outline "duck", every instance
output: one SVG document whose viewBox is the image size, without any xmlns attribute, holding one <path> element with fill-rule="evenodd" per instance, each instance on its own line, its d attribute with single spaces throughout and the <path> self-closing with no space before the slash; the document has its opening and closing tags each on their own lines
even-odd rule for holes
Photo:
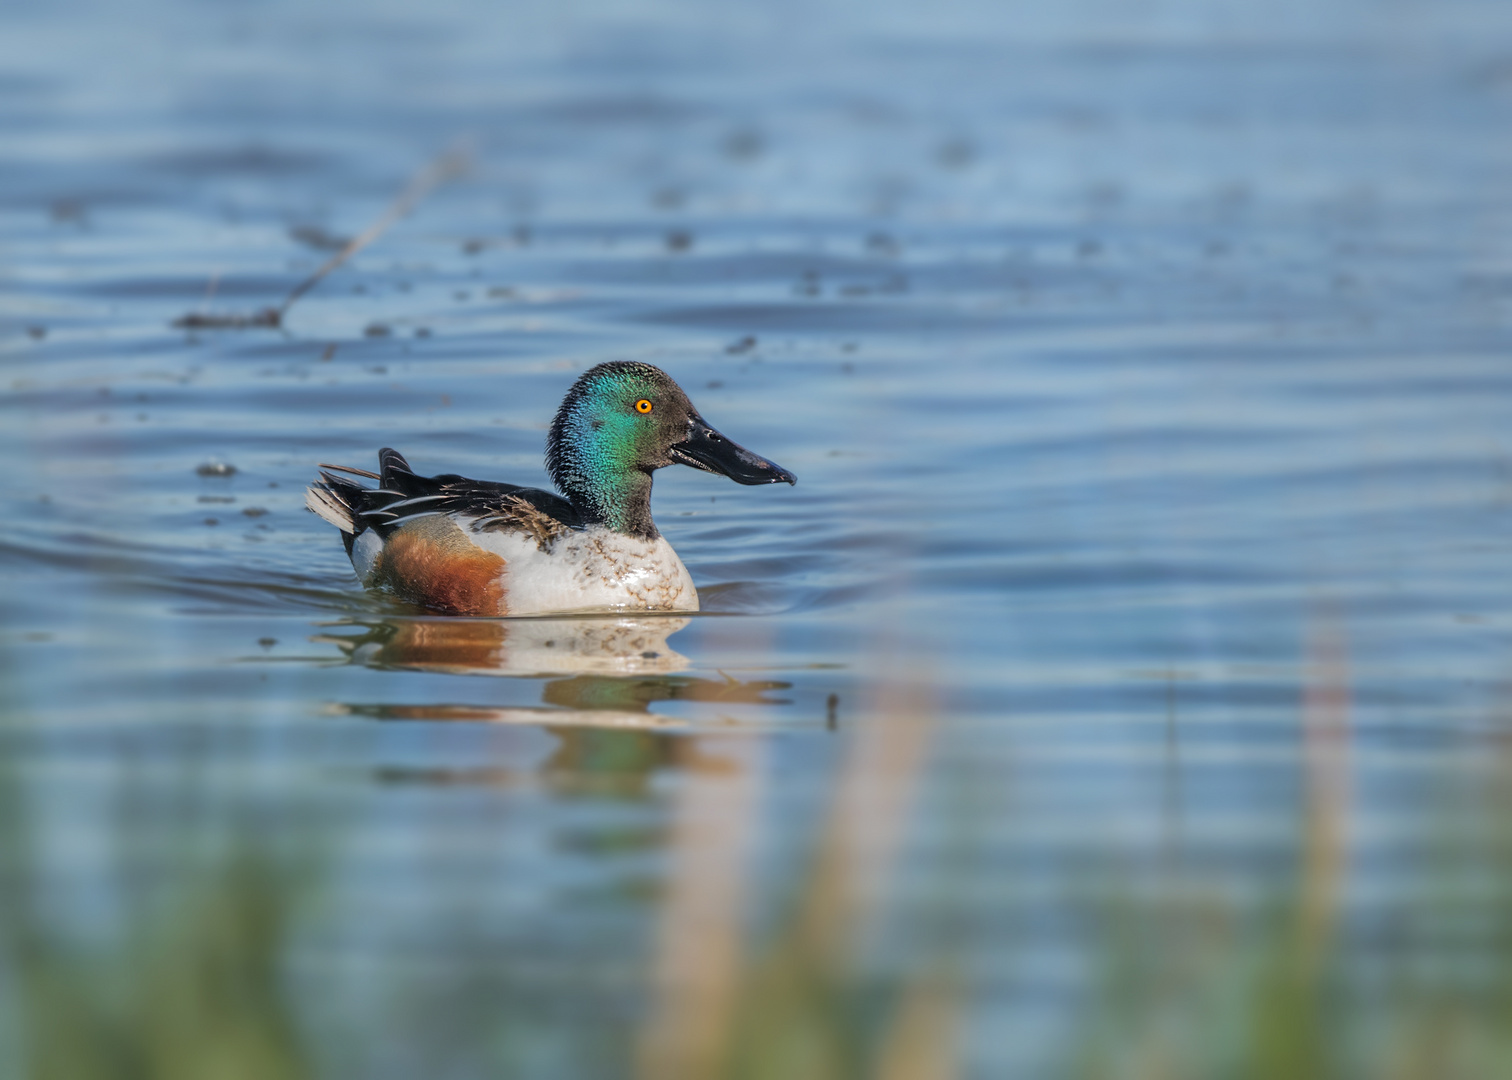
<svg viewBox="0 0 1512 1080">
<path fill-rule="evenodd" d="M 656 469 L 680 464 L 729 478 L 742 485 L 796 484 L 795 474 L 729 440 L 704 419 L 679 385 L 659 367 L 636 361 L 610 361 L 588 369 L 570 386 L 548 430 L 544 464 L 558 492 L 449 474 L 418 476 L 398 450 L 380 449 L 377 471 L 320 463 L 319 478 L 306 489 L 306 508 L 338 529 L 353 568 L 363 585 L 446 615 L 489 617 L 613 611 L 698 611 L 698 595 L 688 570 L 652 520 L 652 479 Z M 353 480 L 354 475 L 377 482 L 373 488 Z"/>
</svg>

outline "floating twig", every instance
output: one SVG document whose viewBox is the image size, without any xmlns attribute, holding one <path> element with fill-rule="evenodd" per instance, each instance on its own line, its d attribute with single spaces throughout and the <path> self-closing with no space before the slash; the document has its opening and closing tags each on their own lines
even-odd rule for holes
<svg viewBox="0 0 1512 1080">
<path fill-rule="evenodd" d="M 417 173 L 378 219 L 360 234 L 353 238 L 309 276 L 295 287 L 279 306 L 260 309 L 251 313 L 214 314 L 199 312 L 186 314 L 171 324 L 177 329 L 210 329 L 279 328 L 294 303 L 327 275 L 380 236 L 397 220 L 410 212 L 432 189 L 464 172 L 471 157 L 464 149 L 452 149 L 443 154 Z"/>
<path fill-rule="evenodd" d="M 281 325 L 282 313 L 281 309 L 268 307 L 249 314 L 217 314 L 197 312 L 187 314 L 173 321 L 172 327 L 182 329 L 238 329 L 260 327 L 276 328 Z"/>
</svg>

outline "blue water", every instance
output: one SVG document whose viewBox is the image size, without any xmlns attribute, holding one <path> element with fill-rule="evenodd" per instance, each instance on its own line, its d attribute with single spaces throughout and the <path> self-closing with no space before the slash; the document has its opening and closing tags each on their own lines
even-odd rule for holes
<svg viewBox="0 0 1512 1080">
<path fill-rule="evenodd" d="M 151 3 L 15 5 L 0 14 L 0 672 L 0 803 L 4 803 L 3 1070 L 44 1075 L 50 1009 L 30 945 L 117 973 L 176 949 L 171 931 L 246 864 L 280 921 L 256 951 L 307 1067 L 327 1076 L 628 1076 L 654 1022 L 669 939 L 708 932 L 677 917 L 689 857 L 730 878 L 729 930 L 759 959 L 803 895 L 858 762 L 926 732 L 883 783 L 907 790 L 884 863 L 842 983 L 865 997 L 947 970 L 959 1076 L 1069 1075 L 1096 1036 L 1144 1047 L 1154 1022 L 1111 1037 L 1119 910 L 1215 904 L 1235 950 L 1216 984 L 1273 950 L 1266 915 L 1321 888 L 1325 950 L 1343 987 L 1336 1042 L 1350 1062 L 1389 1060 L 1390 989 L 1419 969 L 1471 1019 L 1505 975 L 1504 751 L 1512 619 L 1512 269 L 1510 12 L 1498 4 L 1072 4 L 571 4 Z M 683 468 L 657 474 L 654 514 L 699 585 L 704 616 L 621 626 L 443 621 L 359 588 L 333 531 L 302 508 L 317 461 L 373 467 L 378 446 L 400 447 L 417 469 L 541 484 L 544 426 L 576 373 L 607 359 L 649 360 L 671 372 L 716 427 L 798 474 L 798 487 L 747 489 Z M 451 150 L 471 164 L 290 308 L 282 329 L 175 329 L 180 316 L 247 314 L 278 301 L 331 254 L 313 241 L 362 231 L 423 166 Z M 730 840 L 722 862 L 684 834 L 709 808 Z M 1198 1002 L 1146 973 L 1131 995 Z M 1196 931 L 1176 920 L 1152 938 L 1177 953 Z M 621 631 L 652 644 L 583 659 Z"/>
</svg>

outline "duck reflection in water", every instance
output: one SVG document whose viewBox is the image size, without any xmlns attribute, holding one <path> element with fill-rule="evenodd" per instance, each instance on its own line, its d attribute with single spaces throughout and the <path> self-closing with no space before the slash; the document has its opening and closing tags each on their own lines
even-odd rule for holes
<svg viewBox="0 0 1512 1080">
<path fill-rule="evenodd" d="M 352 662 L 374 667 L 462 674 L 524 677 L 580 674 L 623 675 L 672 673 L 689 667 L 688 659 L 668 646 L 667 637 L 689 625 L 686 617 L 646 616 L 607 616 L 502 620 L 468 620 L 416 617 L 354 624 L 361 632 L 355 635 L 322 634 L 314 640 L 337 644 Z"/>
<path fill-rule="evenodd" d="M 350 662 L 378 668 L 523 678 L 547 678 L 540 707 L 480 706 L 452 704 L 339 705 L 342 712 L 393 720 L 471 721 L 604 727 L 682 728 L 684 721 L 651 711 L 657 701 L 685 701 L 753 705 L 785 705 L 788 701 L 767 696 L 792 685 L 782 681 L 700 677 L 676 674 L 689 667 L 689 659 L 671 648 L 666 639 L 689 624 L 687 617 L 639 616 L 497 620 L 407 618 L 350 624 L 358 633 L 318 635 L 314 640 L 337 645 Z"/>
</svg>

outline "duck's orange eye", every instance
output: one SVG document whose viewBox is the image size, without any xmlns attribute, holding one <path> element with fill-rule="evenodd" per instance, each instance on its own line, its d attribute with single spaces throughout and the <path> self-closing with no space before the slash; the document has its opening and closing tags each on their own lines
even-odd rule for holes
<svg viewBox="0 0 1512 1080">
<path fill-rule="evenodd" d="M 651 401 L 643 398 L 637 401 L 635 405 L 637 412 L 644 414 L 652 413 L 653 405 Z"/>
</svg>

